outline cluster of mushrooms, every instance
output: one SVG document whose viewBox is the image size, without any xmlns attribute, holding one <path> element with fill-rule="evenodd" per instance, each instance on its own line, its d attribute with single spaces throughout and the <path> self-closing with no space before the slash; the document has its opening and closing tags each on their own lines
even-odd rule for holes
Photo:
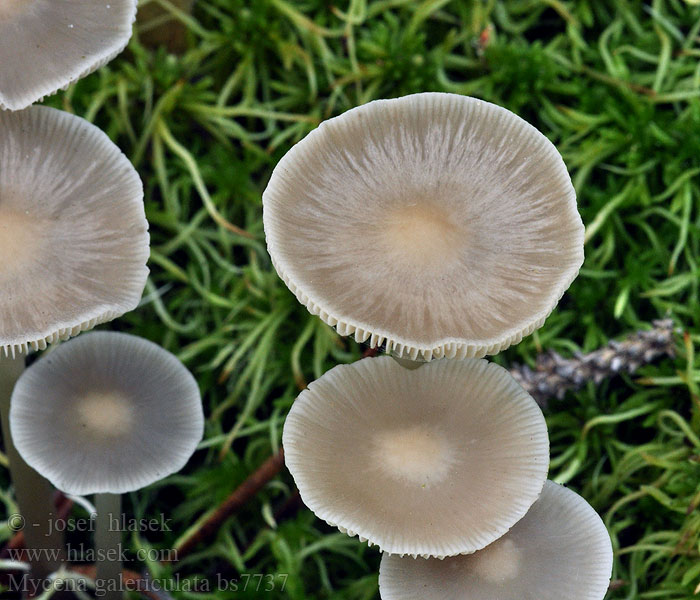
<svg viewBox="0 0 700 600">
<path fill-rule="evenodd" d="M 277 166 L 263 195 L 263 216 L 268 249 L 277 272 L 301 303 L 340 333 L 385 350 L 389 354 L 334 367 L 301 393 L 291 408 L 282 433 L 286 462 L 305 504 L 325 522 L 382 550 L 379 589 L 383 600 L 600 600 L 606 595 L 612 568 L 612 545 L 603 522 L 589 504 L 574 492 L 548 480 L 549 448 L 547 428 L 540 408 L 505 369 L 480 357 L 506 349 L 542 325 L 578 273 L 583 260 L 583 227 L 569 176 L 559 153 L 546 137 L 513 113 L 487 102 L 454 94 L 426 93 L 368 103 L 327 121 L 292 148 Z"/>
<path fill-rule="evenodd" d="M 130 162 L 102 131 L 79 117 L 33 103 L 100 67 L 123 50 L 131 35 L 138 0 L 4 0 L 0 4 L 0 404 L 3 439 L 18 504 L 24 520 L 25 544 L 39 551 L 31 554 L 33 584 L 27 591 L 41 590 L 35 580 L 47 578 L 62 566 L 63 541 L 58 528 L 50 523 L 55 512 L 50 482 L 67 495 L 96 494 L 95 555 L 99 557 L 96 582 L 104 599 L 122 598 L 120 531 L 113 524 L 121 522 L 120 494 L 140 489 L 182 468 L 203 436 L 204 420 L 200 392 L 196 380 L 175 356 L 147 340 L 118 332 L 92 332 L 57 347 L 25 369 L 26 355 L 123 315 L 138 306 L 148 277 L 149 237 L 140 178 Z"/>
<path fill-rule="evenodd" d="M 540 408 L 503 368 L 480 357 L 506 349 L 542 325 L 576 275 L 583 261 L 583 229 L 569 175 L 557 151 L 541 133 L 509 111 L 476 99 L 449 94 L 427 93 L 363 105 L 323 124 L 293 148 L 278 165 L 263 196 L 265 234 L 275 269 L 300 301 L 329 325 L 389 354 L 335 367 L 301 393 L 291 410 L 282 433 L 286 459 L 305 503 L 323 520 L 382 549 L 379 589 L 384 600 L 422 598 L 485 600 L 601 600 L 607 590 L 612 560 L 611 543 L 601 519 L 579 495 L 547 480 L 549 443 Z M 138 489 L 182 468 L 203 435 L 203 414 L 198 384 L 177 358 L 149 341 L 121 333 L 92 332 L 57 347 L 25 370 L 26 355 L 125 314 L 138 306 L 148 275 L 149 238 L 141 182 L 132 165 L 103 132 L 75 115 L 31 104 L 95 70 L 125 48 L 136 13 L 136 0 L 5 0 L 0 6 L 0 392 L 3 437 L 29 546 L 46 550 L 63 547 L 57 531 L 48 522 L 54 511 L 49 481 L 67 494 L 97 494 L 96 547 L 110 557 L 122 539 L 109 522 L 121 509 L 119 494 Z M 97 567 L 108 599 L 121 597 L 119 560 L 103 560 Z M 48 552 L 34 556 L 33 575 L 44 578 L 59 567 Z"/>
</svg>

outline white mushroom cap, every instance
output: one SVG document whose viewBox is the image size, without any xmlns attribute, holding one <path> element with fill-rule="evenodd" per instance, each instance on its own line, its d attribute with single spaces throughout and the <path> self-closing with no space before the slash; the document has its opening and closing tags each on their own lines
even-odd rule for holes
<svg viewBox="0 0 700 600">
<path fill-rule="evenodd" d="M 383 555 L 380 567 L 379 583 L 381 600 L 602 600 L 608 590 L 613 558 L 611 541 L 603 522 L 590 505 L 580 495 L 548 480 L 541 495 L 524 518 L 504 536 L 486 548 L 471 555 L 450 557 L 443 560 L 405 558 Z"/>
<path fill-rule="evenodd" d="M 20 110 L 63 88 L 94 71 L 114 58 L 125 48 L 131 35 L 136 13 L 137 0 L 1 0 L 0 5 L 0 109 Z"/>
<path fill-rule="evenodd" d="M 64 492 L 81 495 L 95 493 L 122 493 L 137 490 L 181 469 L 189 459 L 203 435 L 204 420 L 199 388 L 193 376 L 174 355 L 150 341 L 126 334 L 107 332 L 91 332 L 59 346 L 26 370 L 17 383 L 11 399 L 10 423 L 13 439 L 20 454 L 28 464 Z"/>
<path fill-rule="evenodd" d="M 0 112 L 0 300 L 0 354 L 26 350 L 30 346 L 38 349 L 136 309 L 148 277 L 149 237 L 143 202 L 143 188 L 139 176 L 128 160 L 103 132 L 79 117 L 45 107 L 33 107 L 16 113 Z"/>
<path fill-rule="evenodd" d="M 583 225 L 576 207 L 575 193 L 561 156 L 547 138 L 518 116 L 493 104 L 455 94 L 423 93 L 396 99 L 370 102 L 325 122 L 289 151 L 277 166 L 263 195 L 264 223 L 269 253 L 280 277 L 310 311 L 343 334 L 374 346 L 386 343 L 387 350 L 411 358 L 482 356 L 499 352 L 541 326 L 578 273 L 583 260 Z"/>
<path fill-rule="evenodd" d="M 412 372 L 400 366 L 391 358 L 385 356 L 334 367 L 302 392 L 291 409 L 283 430 L 284 457 L 305 504 L 321 519 L 390 553 L 431 556 L 446 556 L 479 550 L 500 537 L 525 514 L 540 493 L 546 477 L 549 462 L 546 423 L 537 404 L 502 367 L 479 359 L 433 361 Z"/>
</svg>

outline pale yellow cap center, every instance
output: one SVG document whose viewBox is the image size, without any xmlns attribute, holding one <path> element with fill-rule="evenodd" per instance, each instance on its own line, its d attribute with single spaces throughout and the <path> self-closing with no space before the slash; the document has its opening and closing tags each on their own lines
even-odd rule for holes
<svg viewBox="0 0 700 600">
<path fill-rule="evenodd" d="M 516 579 L 520 574 L 521 552 L 510 538 L 506 537 L 498 540 L 471 556 L 469 560 L 471 571 L 487 582 L 502 583 Z"/>
<path fill-rule="evenodd" d="M 459 227 L 453 224 L 443 207 L 420 204 L 416 204 L 395 210 L 387 219 L 385 236 L 386 250 L 398 264 L 420 268 L 431 268 L 441 270 L 447 267 L 458 254 L 461 244 Z"/>
<path fill-rule="evenodd" d="M 21 272 L 35 257 L 36 252 L 42 244 L 41 222 L 28 211 L 23 212 L 12 209 L 3 208 L 0 201 L 0 258 L 0 280 L 15 276 Z"/>
<path fill-rule="evenodd" d="M 378 463 L 389 475 L 424 486 L 441 481 L 446 476 L 454 461 L 454 453 L 444 434 L 429 427 L 420 425 L 411 427 L 379 432 L 375 435 L 375 457 Z"/>
<path fill-rule="evenodd" d="M 125 434 L 131 431 L 134 419 L 131 402 L 124 397 L 116 393 L 92 393 L 79 401 L 77 408 L 77 417 L 82 426 L 86 431 L 96 435 L 105 436 L 117 436 Z"/>
</svg>

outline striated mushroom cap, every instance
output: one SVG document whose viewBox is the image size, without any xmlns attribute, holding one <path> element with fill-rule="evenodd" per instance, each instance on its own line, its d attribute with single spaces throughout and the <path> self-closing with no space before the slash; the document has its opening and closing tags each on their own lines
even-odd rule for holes
<svg viewBox="0 0 700 600">
<path fill-rule="evenodd" d="M 576 276 L 583 261 L 583 227 L 569 175 L 557 150 L 539 131 L 508 110 L 473 98 L 443 93 L 423 93 L 396 99 L 370 102 L 327 121 L 290 150 L 275 169 L 263 196 L 264 224 L 269 252 L 276 270 L 301 303 L 343 335 L 352 335 L 374 347 L 386 343 L 387 349 L 407 358 L 471 357 L 497 353 L 540 327 Z"/>
<path fill-rule="evenodd" d="M 323 520 L 390 553 L 441 557 L 478 550 L 500 537 L 524 515 L 541 492 L 549 465 L 547 428 L 540 408 L 503 368 L 479 359 L 431 362 L 411 372 L 385 356 L 334 367 L 302 392 L 292 407 L 282 432 L 285 460 L 306 505 Z"/>
<path fill-rule="evenodd" d="M 24 111 L 0 114 L 0 279 L 0 353 L 11 354 L 32 348 L 43 349 L 49 343 L 66 338 L 122 315 L 138 306 L 148 275 L 149 237 L 143 202 L 143 188 L 139 176 L 129 161 L 102 131 L 81 118 L 46 107 L 32 107 Z"/>
<path fill-rule="evenodd" d="M 94 0 L 1 0 L 0 5 L 0 109 L 18 110 L 23 109 L 94 71 L 114 58 L 125 48 L 131 36 L 136 14 L 137 0 L 107 0 L 98 2 Z"/>
<path fill-rule="evenodd" d="M 189 459 L 203 435 L 204 420 L 199 388 L 193 376 L 174 355 L 151 342 L 131 335 L 109 332 L 92 332 L 59 346 L 26 370 L 17 383 L 11 399 L 10 423 L 13 440 L 20 454 L 28 464 L 64 492 L 81 495 L 95 493 L 123 493 L 137 490 L 181 469 Z"/>
<path fill-rule="evenodd" d="M 471 555 L 450 557 L 443 560 L 403 558 L 384 554 L 381 561 L 379 583 L 381 600 L 602 600 L 608 590 L 613 556 L 610 538 L 602 521 L 590 505 L 580 495 L 548 480 L 545 485 L 541 496 L 522 519 L 504 536 L 489 546 Z"/>
</svg>

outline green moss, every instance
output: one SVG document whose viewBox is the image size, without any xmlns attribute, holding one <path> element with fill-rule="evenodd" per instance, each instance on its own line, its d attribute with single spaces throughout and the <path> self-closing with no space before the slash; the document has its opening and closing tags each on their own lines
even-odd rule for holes
<svg viewBox="0 0 700 600">
<path fill-rule="evenodd" d="M 110 326 L 150 338 L 178 354 L 199 378 L 209 416 L 204 446 L 182 473 L 132 497 L 129 509 L 138 517 L 165 513 L 173 518 L 172 530 L 152 540 L 157 547 L 170 548 L 201 515 L 216 505 L 278 447 L 283 419 L 302 382 L 312 381 L 333 365 L 359 358 L 362 349 L 308 315 L 278 279 L 266 254 L 261 222 L 261 193 L 278 158 L 322 120 L 371 99 L 434 89 L 469 94 L 502 104 L 531 121 L 556 143 L 572 173 L 587 231 L 586 262 L 580 276 L 542 330 L 497 358 L 498 362 L 532 362 L 539 349 L 590 350 L 668 314 L 688 336 L 679 342 L 678 357 L 643 369 L 641 376 L 591 385 L 547 410 L 552 442 L 552 479 L 567 483 L 590 500 L 609 526 L 616 551 L 613 599 L 690 599 L 699 583 L 700 487 L 700 366 L 693 349 L 700 340 L 699 258 L 700 230 L 700 9 L 680 0 L 650 2 L 583 0 L 380 0 L 331 3 L 309 0 L 199 0 L 188 26 L 189 50 L 180 58 L 142 47 L 136 37 L 124 56 L 47 102 L 86 117 L 105 129 L 135 163 L 144 178 L 153 239 L 152 276 L 142 307 Z M 291 493 L 292 480 L 284 471 L 216 535 L 216 539 L 178 567 L 180 577 L 238 580 L 238 589 L 216 593 L 217 598 L 258 598 L 252 583 L 242 591 L 242 574 L 288 574 L 284 592 L 279 579 L 265 598 L 377 598 L 378 553 L 320 523 L 305 509 L 276 525 L 272 515 Z M 174 570 L 149 564 L 155 578 L 171 577 Z M 204 598 L 214 594 L 174 591 L 174 598 Z M 251 237 L 235 234 L 226 222 L 245 230 Z"/>
</svg>

